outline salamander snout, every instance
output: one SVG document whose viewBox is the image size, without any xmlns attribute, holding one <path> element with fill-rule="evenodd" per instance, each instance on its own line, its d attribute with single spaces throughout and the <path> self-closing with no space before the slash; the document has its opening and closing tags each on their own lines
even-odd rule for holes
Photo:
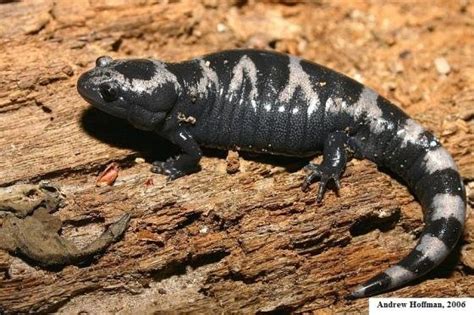
<svg viewBox="0 0 474 315">
<path fill-rule="evenodd" d="M 112 115 L 121 118 L 125 118 L 127 112 L 128 104 L 124 97 L 124 92 L 120 87 L 119 83 L 114 80 L 108 74 L 109 69 L 99 66 L 82 74 L 77 81 L 77 90 L 81 97 L 85 99 L 89 103 L 95 107 Z M 100 58 L 95 62 L 98 64 L 102 64 L 108 60 L 99 60 Z"/>
</svg>

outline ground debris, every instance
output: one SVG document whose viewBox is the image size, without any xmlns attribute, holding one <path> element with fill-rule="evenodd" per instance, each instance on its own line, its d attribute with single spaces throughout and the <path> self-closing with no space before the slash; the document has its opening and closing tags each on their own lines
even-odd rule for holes
<svg viewBox="0 0 474 315">
<path fill-rule="evenodd" d="M 74 243 L 58 235 L 62 225 L 58 216 L 51 215 L 61 203 L 59 191 L 56 186 L 41 184 L 43 185 L 21 185 L 0 189 L 0 209 L 9 211 L 4 218 L 0 230 L 0 248 L 27 258 L 43 266 L 54 266 L 78 263 L 104 250 L 111 244 L 119 239 L 127 227 L 131 216 L 126 214 L 113 224 L 98 238 L 85 247 L 80 249 L 76 247 Z M 36 197 L 33 203 L 24 196 Z"/>
<path fill-rule="evenodd" d="M 107 186 L 112 186 L 117 178 L 120 170 L 118 163 L 114 162 L 112 162 L 107 166 L 105 170 L 100 173 L 96 181 L 96 186 L 100 187 Z"/>
<path fill-rule="evenodd" d="M 443 57 L 439 57 L 435 59 L 434 62 L 436 69 L 440 75 L 441 74 L 445 75 L 448 74 L 451 70 L 451 68 L 449 64 L 445 58 Z"/>
</svg>

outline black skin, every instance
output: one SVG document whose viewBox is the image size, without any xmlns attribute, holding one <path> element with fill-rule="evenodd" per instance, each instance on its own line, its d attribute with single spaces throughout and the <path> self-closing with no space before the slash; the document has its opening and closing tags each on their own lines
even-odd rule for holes
<svg viewBox="0 0 474 315">
<path fill-rule="evenodd" d="M 350 152 L 347 149 L 347 141 L 348 137 L 346 133 L 342 132 L 334 132 L 329 135 L 325 142 L 323 154 L 324 157 L 321 165 L 310 163 L 305 167 L 311 172 L 305 179 L 302 186 L 302 190 L 306 191 L 315 178 L 320 178 L 320 183 L 317 196 L 317 203 L 321 202 L 328 182 L 332 180 L 339 191 L 340 187 L 340 177 L 344 170 L 346 165 L 348 156 Z"/>
<path fill-rule="evenodd" d="M 202 151 L 197 143 L 187 129 L 183 129 L 175 133 L 170 133 L 166 134 L 166 138 L 174 144 L 180 147 L 182 153 L 175 157 L 169 158 L 166 162 L 154 161 L 151 170 L 152 172 L 167 175 L 169 180 L 173 180 L 178 178 L 198 171 L 199 169 L 199 162 L 202 156 Z M 186 140 L 179 136 L 180 133 L 186 137 Z"/>
<path fill-rule="evenodd" d="M 294 156 L 310 156 L 323 151 L 323 163 L 319 166 L 311 163 L 306 167 L 310 172 L 302 187 L 305 191 L 316 178 L 320 178 L 320 187 L 316 200 L 321 201 L 327 185 L 332 180 L 338 189 L 340 178 L 350 154 L 354 149 L 349 149 L 347 133 L 336 129 L 330 134 L 318 125 L 319 113 L 313 115 L 311 123 L 315 126 L 312 131 L 321 132 L 321 136 L 308 135 L 294 141 L 296 136 L 302 133 L 302 119 L 308 118 L 277 115 L 274 109 L 265 118 L 269 123 L 260 127 L 254 117 L 247 117 L 244 108 L 249 106 L 247 101 L 240 107 L 238 101 L 225 103 L 224 99 L 218 95 L 218 91 L 210 89 L 207 97 L 201 97 L 178 90 L 171 84 L 159 87 L 160 94 L 149 98 L 150 102 L 143 106 L 145 99 L 140 100 L 140 106 L 136 103 L 138 97 L 131 91 L 120 90 L 120 83 L 99 84 L 100 91 L 95 92 L 89 79 L 91 73 L 86 73 L 79 79 L 78 86 L 79 93 L 92 104 L 113 115 L 127 119 L 139 129 L 152 130 L 181 148 L 181 154 L 164 162 L 158 161 L 153 162 L 152 172 L 168 175 L 170 181 L 199 170 L 199 162 L 202 156 L 200 145 L 223 149 L 239 148 L 244 151 L 261 152 Z M 249 51 L 250 57 L 263 65 L 260 76 L 265 77 L 281 88 L 286 84 L 288 73 L 274 67 L 265 66 L 288 62 L 286 55 Z M 194 82 L 200 78 L 201 69 L 197 61 L 186 63 L 166 65 L 175 74 L 182 85 L 184 81 Z M 230 72 L 241 57 L 241 51 L 232 51 L 204 58 L 223 68 L 222 72 Z M 148 60 L 131 60 L 126 74 L 140 79 L 140 71 L 146 71 Z M 343 78 L 325 68 L 317 70 L 327 76 L 335 86 Z M 110 57 L 100 57 L 96 63 L 97 69 L 112 67 L 114 62 Z M 172 116 L 181 113 L 197 118 L 195 124 L 184 123 Z M 231 81 L 231 76 L 223 76 L 218 79 L 226 94 Z M 358 92 L 361 88 L 352 80 L 343 93 Z M 238 111 L 243 120 L 238 125 L 230 114 Z M 291 129 L 298 129 L 298 133 L 286 135 L 284 125 L 290 125 Z M 117 112 L 111 112 L 111 106 L 120 109 L 128 108 L 128 115 Z M 308 106 L 297 96 L 294 101 L 294 106 Z M 264 91 L 268 81 L 257 82 L 258 89 Z M 246 81 L 239 92 L 248 93 L 249 85 Z M 275 102 L 275 95 L 258 100 Z M 156 122 L 152 121 L 150 113 L 160 117 Z M 259 108 L 258 115 L 264 116 L 265 112 Z M 305 63 L 309 71 L 311 73 L 310 63 Z M 223 128 L 228 131 L 220 132 L 217 128 Z M 268 144 L 274 144 L 273 149 L 268 148 Z M 132 72 L 135 63 L 137 73 Z M 235 126 L 231 131 L 228 126 Z M 221 117 L 221 112 L 227 117 Z"/>
<path fill-rule="evenodd" d="M 200 147 L 227 149 L 301 157 L 310 157 L 323 152 L 322 164 L 310 163 L 306 168 L 309 172 L 302 185 L 303 190 L 307 190 L 312 182 L 319 178 L 317 201 L 321 201 L 329 182 L 339 189 L 341 176 L 349 159 L 353 157 L 368 159 L 400 176 L 415 193 L 426 211 L 426 226 L 421 235 L 431 237 L 443 243 L 449 251 L 455 246 L 464 226 L 465 193 L 461 178 L 452 160 L 435 137 L 413 121 L 402 111 L 378 94 L 344 75 L 317 64 L 275 52 L 252 50 L 230 50 L 211 54 L 200 58 L 178 63 L 165 63 L 148 59 L 113 60 L 109 57 L 99 57 L 95 68 L 80 76 L 77 87 L 81 96 L 94 106 L 110 114 L 127 120 L 137 128 L 155 132 L 180 147 L 182 154 L 163 162 L 153 162 L 152 172 L 163 174 L 172 180 L 197 171 L 202 154 Z M 389 270 L 374 277 L 353 292 L 350 298 L 372 295 L 401 286 L 431 270 L 445 258 L 446 250 L 441 254 L 425 253 L 422 245 L 419 250 L 414 250 L 398 264 L 399 270 Z M 447 217 L 432 216 L 446 199 L 455 216 Z M 406 269 L 412 274 L 408 277 L 402 276 Z"/>
</svg>

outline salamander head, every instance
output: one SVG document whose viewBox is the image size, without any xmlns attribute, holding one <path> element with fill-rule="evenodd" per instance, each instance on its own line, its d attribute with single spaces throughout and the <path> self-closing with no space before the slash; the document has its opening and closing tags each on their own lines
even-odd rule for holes
<svg viewBox="0 0 474 315">
<path fill-rule="evenodd" d="M 176 102 L 180 88 L 176 76 L 167 69 L 165 64 L 161 62 L 145 59 L 114 60 L 106 55 L 96 59 L 96 67 L 82 74 L 78 80 L 77 87 L 79 94 L 88 102 L 95 107 L 115 117 L 126 119 L 137 128 L 145 130 L 155 130 L 164 120 L 168 112 L 172 109 Z"/>
</svg>

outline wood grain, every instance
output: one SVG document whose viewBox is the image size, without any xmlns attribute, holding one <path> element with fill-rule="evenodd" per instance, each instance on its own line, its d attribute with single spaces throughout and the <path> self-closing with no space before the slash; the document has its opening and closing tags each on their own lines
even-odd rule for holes
<svg viewBox="0 0 474 315">
<path fill-rule="evenodd" d="M 318 313 L 367 311 L 367 298 L 350 302 L 342 298 L 350 289 L 396 262 L 413 247 L 422 228 L 422 210 L 405 186 L 367 161 L 350 161 L 344 176 L 339 197 L 329 191 L 322 205 L 315 204 L 316 185 L 307 194 L 299 190 L 304 174 L 301 161 L 241 156 L 239 173 L 228 175 L 224 153 L 207 152 L 200 172 L 167 184 L 164 177 L 149 173 L 150 162 L 171 155 L 174 148 L 154 135 L 137 131 L 120 121 L 92 109 L 76 94 L 75 83 L 79 74 L 92 66 L 96 57 L 107 54 L 114 57 L 149 56 L 172 61 L 233 47 L 257 47 L 289 52 L 324 64 L 360 79 L 394 101 L 439 136 L 457 162 L 468 186 L 474 178 L 473 148 L 474 64 L 473 3 L 462 6 L 456 1 L 440 1 L 437 6 L 420 2 L 408 7 L 401 4 L 379 5 L 360 1 L 347 5 L 324 1 L 291 5 L 249 1 L 137 1 L 133 4 L 118 0 L 90 1 L 55 1 L 0 3 L 0 186 L 49 180 L 61 185 L 69 204 L 58 213 L 64 224 L 63 234 L 81 245 L 87 243 L 124 211 L 133 214 L 126 236 L 90 264 L 51 271 L 28 265 L 20 259 L 0 252 L 0 308 L 7 312 L 128 313 L 170 310 L 204 312 L 231 312 L 310 311 Z M 463 241 L 449 259 L 422 280 L 385 296 L 473 296 L 472 247 L 474 221 L 470 216 Z M 96 175 L 114 160 L 122 167 L 113 187 L 95 187 Z M 448 76 L 437 74 L 433 60 L 440 55 L 447 59 L 452 69 Z"/>
</svg>

